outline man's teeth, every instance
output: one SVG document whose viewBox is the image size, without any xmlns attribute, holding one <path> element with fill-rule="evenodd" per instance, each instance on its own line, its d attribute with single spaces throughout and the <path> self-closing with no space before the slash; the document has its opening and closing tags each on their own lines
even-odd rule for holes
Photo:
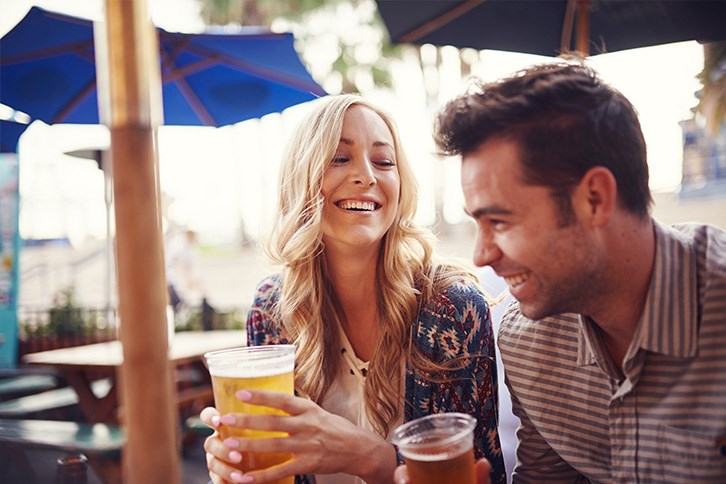
<svg viewBox="0 0 726 484">
<path fill-rule="evenodd" d="M 346 210 L 353 210 L 372 211 L 376 208 L 374 202 L 364 201 L 343 201 L 339 203 L 339 207 Z"/>
<path fill-rule="evenodd" d="M 528 274 L 520 274 L 518 275 L 513 276 L 509 277 L 506 277 L 505 280 L 509 286 L 514 287 L 518 286 L 525 282 L 528 278 Z"/>
</svg>

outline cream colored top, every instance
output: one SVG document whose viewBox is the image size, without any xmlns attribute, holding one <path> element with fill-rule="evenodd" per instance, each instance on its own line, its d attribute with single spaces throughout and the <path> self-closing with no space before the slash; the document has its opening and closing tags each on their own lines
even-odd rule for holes
<svg viewBox="0 0 726 484">
<path fill-rule="evenodd" d="M 365 380 L 370 363 L 359 359 L 355 353 L 344 331 L 338 325 L 340 346 L 341 346 L 339 354 L 344 363 L 340 365 L 339 372 L 322 402 L 321 407 L 328 412 L 342 417 L 362 428 L 373 430 L 365 409 L 364 388 Z M 317 484 L 364 484 L 363 480 L 359 477 L 347 474 L 339 473 L 339 474 L 315 475 Z M 402 414 L 392 427 L 392 429 L 402 423 Z"/>
</svg>

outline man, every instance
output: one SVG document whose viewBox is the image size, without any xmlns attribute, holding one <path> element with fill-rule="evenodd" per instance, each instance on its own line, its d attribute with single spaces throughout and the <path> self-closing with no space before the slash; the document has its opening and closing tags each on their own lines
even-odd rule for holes
<svg viewBox="0 0 726 484">
<path fill-rule="evenodd" d="M 667 227 L 651 219 L 645 144 L 634 108 L 624 96 L 603 83 L 591 69 L 581 65 L 562 63 L 530 67 L 507 79 L 482 86 L 450 102 L 437 117 L 436 140 L 445 155 L 462 155 L 462 180 L 466 209 L 478 224 L 475 264 L 491 266 L 506 281 L 516 301 L 504 315 L 499 335 L 499 345 L 515 414 L 521 419 L 513 482 L 726 482 L 726 233 L 714 227 L 692 224 Z"/>
</svg>

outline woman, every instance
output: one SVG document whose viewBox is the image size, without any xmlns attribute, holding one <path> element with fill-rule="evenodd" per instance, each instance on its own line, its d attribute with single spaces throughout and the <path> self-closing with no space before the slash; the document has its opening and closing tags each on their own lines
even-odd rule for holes
<svg viewBox="0 0 726 484">
<path fill-rule="evenodd" d="M 315 475 L 318 484 L 391 482 L 400 457 L 386 438 L 399 423 L 432 413 L 456 411 L 470 414 L 479 419 L 475 434 L 475 454 L 492 462 L 492 482 L 505 482 L 496 426 L 497 395 L 494 350 L 488 307 L 473 275 L 457 267 L 436 263 L 432 258 L 432 234 L 414 224 L 418 190 L 391 117 L 359 96 L 339 95 L 315 100 L 312 112 L 297 128 L 281 165 L 279 213 L 266 251 L 283 268 L 281 273 L 261 281 L 247 323 L 249 345 L 292 343 L 297 346 L 295 381 L 298 397 L 262 391 L 241 392 L 243 401 L 280 408 L 291 415 L 273 418 L 236 415 L 220 416 L 212 407 L 202 411 L 202 420 L 215 427 L 221 423 L 246 428 L 272 428 L 289 433 L 289 438 L 258 440 L 208 438 L 204 445 L 213 482 L 265 482 L 296 474 L 300 483 Z M 228 464 L 240 460 L 240 452 L 266 450 L 293 453 L 293 459 L 278 467 L 243 475 Z"/>
</svg>

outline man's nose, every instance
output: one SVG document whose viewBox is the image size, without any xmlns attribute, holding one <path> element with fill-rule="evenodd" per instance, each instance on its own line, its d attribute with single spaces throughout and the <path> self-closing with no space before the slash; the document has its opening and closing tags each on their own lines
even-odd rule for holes
<svg viewBox="0 0 726 484">
<path fill-rule="evenodd" d="M 477 235 L 474 253 L 474 264 L 479 267 L 490 266 L 502 257 L 502 253 L 499 247 L 492 239 L 491 235 L 485 234 L 480 230 Z"/>
</svg>

